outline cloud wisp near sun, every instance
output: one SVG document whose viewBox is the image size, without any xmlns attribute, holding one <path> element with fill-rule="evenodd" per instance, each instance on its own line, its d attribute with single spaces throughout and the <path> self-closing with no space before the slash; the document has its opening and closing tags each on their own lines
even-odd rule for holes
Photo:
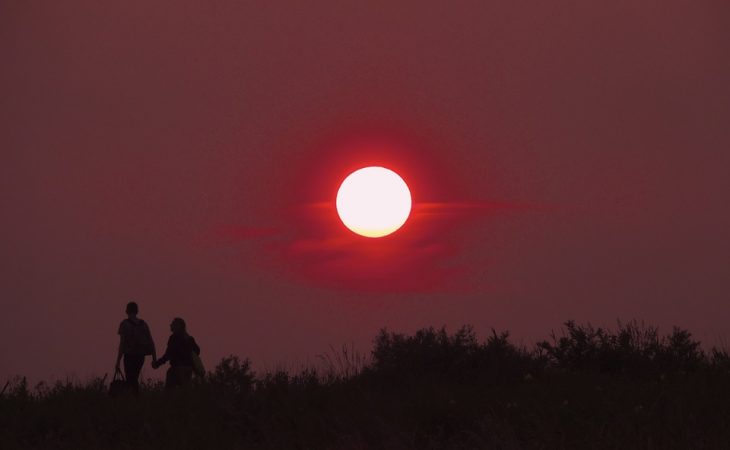
<svg viewBox="0 0 730 450">
<path fill-rule="evenodd" d="M 334 201 L 306 203 L 292 212 L 304 226 L 256 227 L 235 226 L 223 228 L 217 233 L 220 241 L 232 246 L 247 243 L 240 251 L 252 251 L 259 255 L 256 260 L 292 279 L 309 282 L 324 287 L 367 292 L 407 292 L 470 291 L 473 271 L 468 265 L 458 261 L 465 244 L 459 237 L 459 227 L 473 221 L 483 221 L 489 217 L 530 207 L 522 204 L 494 202 L 414 202 L 410 216 L 400 229 L 386 236 L 375 239 L 358 235 L 347 229 L 338 217 Z"/>
</svg>

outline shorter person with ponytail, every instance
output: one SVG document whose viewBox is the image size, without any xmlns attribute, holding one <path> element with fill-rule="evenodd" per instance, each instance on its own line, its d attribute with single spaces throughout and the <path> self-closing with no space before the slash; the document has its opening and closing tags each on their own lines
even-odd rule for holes
<svg viewBox="0 0 730 450">
<path fill-rule="evenodd" d="M 166 380 L 165 387 L 168 389 L 189 384 L 191 380 L 194 370 L 193 353 L 200 355 L 200 349 L 193 337 L 187 333 L 185 320 L 178 318 L 174 318 L 170 325 L 170 329 L 172 333 L 168 341 L 165 353 L 162 357 L 153 362 L 153 368 L 157 368 L 169 361 L 170 365 L 166 375 Z"/>
</svg>

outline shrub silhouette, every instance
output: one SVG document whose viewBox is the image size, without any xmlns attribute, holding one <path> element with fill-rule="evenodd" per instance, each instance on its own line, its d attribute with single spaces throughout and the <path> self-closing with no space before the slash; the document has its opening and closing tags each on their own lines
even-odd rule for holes
<svg viewBox="0 0 730 450">
<path fill-rule="evenodd" d="M 705 361 L 705 353 L 700 349 L 701 343 L 692 339 L 689 331 L 674 327 L 672 333 L 663 339 L 661 343 L 656 357 L 657 367 L 667 371 L 693 371 L 698 369 Z"/>
<path fill-rule="evenodd" d="M 252 389 L 254 385 L 255 375 L 251 370 L 251 363 L 249 359 L 240 360 L 237 356 L 231 355 L 223 358 L 213 371 L 208 373 L 207 380 L 210 384 L 225 392 L 232 395 L 249 393 Z"/>
<path fill-rule="evenodd" d="M 538 342 L 537 346 L 546 356 L 550 366 L 568 370 L 590 370 L 613 373 L 665 372 L 697 370 L 706 360 L 698 341 L 694 341 L 688 331 L 675 327 L 670 335 L 661 337 L 657 328 L 633 321 L 623 324 L 619 322 L 618 329 L 614 332 L 589 325 L 579 325 L 572 321 L 567 321 L 564 325 L 563 335 L 558 337 L 552 332 L 551 341 Z"/>
<path fill-rule="evenodd" d="M 411 336 L 381 330 L 375 340 L 369 372 L 382 376 L 390 382 L 406 381 L 423 377 L 457 379 L 463 381 L 517 379 L 529 371 L 538 368 L 539 362 L 537 358 L 533 358 L 526 350 L 518 348 L 508 341 L 508 333 L 497 334 L 495 330 L 485 343 L 479 342 L 473 328 L 469 326 L 463 326 L 450 336 L 444 327 L 437 330 L 432 327 L 420 330 Z"/>
</svg>

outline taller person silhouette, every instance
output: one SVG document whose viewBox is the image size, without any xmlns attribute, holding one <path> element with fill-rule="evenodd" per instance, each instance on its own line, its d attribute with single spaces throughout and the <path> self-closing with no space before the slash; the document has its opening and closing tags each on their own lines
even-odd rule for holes
<svg viewBox="0 0 730 450">
<path fill-rule="evenodd" d="M 120 363 L 123 357 L 125 378 L 129 387 L 135 394 L 139 394 L 139 377 L 146 355 L 152 355 L 153 365 L 156 360 L 156 351 L 149 327 L 144 320 L 138 318 L 137 316 L 139 309 L 137 303 L 133 302 L 129 302 L 126 307 L 127 318 L 122 321 L 119 326 L 118 331 L 120 338 L 115 367 L 115 372 L 120 372 Z"/>
</svg>

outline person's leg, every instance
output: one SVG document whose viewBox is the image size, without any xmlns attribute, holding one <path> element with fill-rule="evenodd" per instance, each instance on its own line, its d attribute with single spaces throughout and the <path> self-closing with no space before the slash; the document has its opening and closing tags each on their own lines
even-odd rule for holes
<svg viewBox="0 0 730 450">
<path fill-rule="evenodd" d="M 165 389 L 169 390 L 175 387 L 179 384 L 178 381 L 176 372 L 176 368 L 171 366 L 167 369 L 166 376 Z"/>
<path fill-rule="evenodd" d="M 141 355 L 128 355 L 124 354 L 124 363 L 125 375 L 128 385 L 132 390 L 135 395 L 139 393 L 139 376 L 144 363 L 145 356 Z"/>
<path fill-rule="evenodd" d="M 188 386 L 192 383 L 192 379 L 193 369 L 190 367 L 179 367 L 179 375 L 180 385 L 184 386 Z"/>
</svg>

